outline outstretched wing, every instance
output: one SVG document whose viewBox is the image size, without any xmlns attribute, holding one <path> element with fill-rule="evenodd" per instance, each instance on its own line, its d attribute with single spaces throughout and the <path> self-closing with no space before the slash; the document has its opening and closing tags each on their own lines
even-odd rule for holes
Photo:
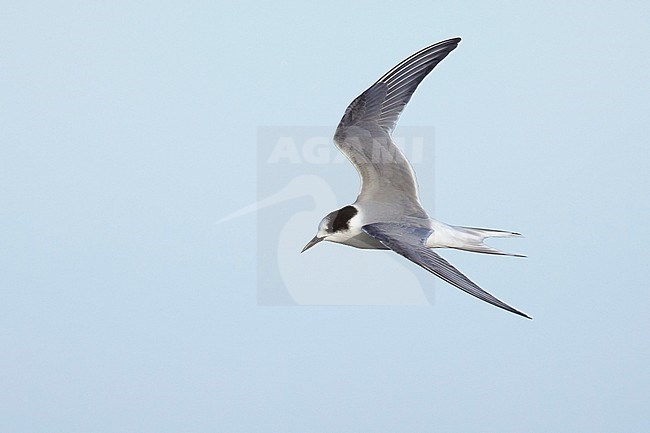
<svg viewBox="0 0 650 433">
<path fill-rule="evenodd" d="M 395 126 L 400 115 L 417 87 L 427 74 L 459 44 L 461 38 L 453 38 L 427 47 L 412 55 L 394 67 L 350 104 L 338 126 L 334 137 L 336 145 L 348 157 L 360 174 L 362 185 L 358 201 L 368 200 L 397 202 L 403 205 L 410 203 L 419 207 L 416 181 L 412 168 L 402 153 L 394 144 L 390 135 Z"/>
<path fill-rule="evenodd" d="M 482 289 L 449 263 L 433 251 L 425 246 L 425 242 L 431 231 L 426 228 L 409 226 L 396 223 L 375 223 L 364 226 L 362 230 L 392 250 L 408 259 L 447 282 L 477 298 L 508 311 L 530 319 L 531 317 L 498 299 Z"/>
</svg>

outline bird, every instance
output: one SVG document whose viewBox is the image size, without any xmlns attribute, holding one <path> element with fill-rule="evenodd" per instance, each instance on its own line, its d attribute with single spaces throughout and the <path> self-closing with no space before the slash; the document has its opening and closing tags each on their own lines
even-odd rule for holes
<svg viewBox="0 0 650 433">
<path fill-rule="evenodd" d="M 319 223 L 317 233 L 303 248 L 302 253 L 324 240 L 362 249 L 391 250 L 459 289 L 481 300 L 515 314 L 532 320 L 529 315 L 507 304 L 484 290 L 433 250 L 447 248 L 480 253 L 526 257 L 522 255 L 504 252 L 486 245 L 484 239 L 494 237 L 521 237 L 520 233 L 510 231 L 450 225 L 431 218 L 421 205 L 414 169 L 392 139 L 392 133 L 402 112 L 420 83 L 441 61 L 459 45 L 461 39 L 457 37 L 442 41 L 421 49 L 396 65 L 349 104 L 334 134 L 334 143 L 358 171 L 361 183 L 360 190 L 355 202 L 327 214 Z"/>
</svg>

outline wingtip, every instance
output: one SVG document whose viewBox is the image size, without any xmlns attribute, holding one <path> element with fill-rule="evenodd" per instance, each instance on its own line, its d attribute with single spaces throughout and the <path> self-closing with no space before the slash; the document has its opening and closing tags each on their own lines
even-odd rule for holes
<svg viewBox="0 0 650 433">
<path fill-rule="evenodd" d="M 524 313 L 520 311 L 516 310 L 515 313 L 521 316 L 530 320 L 533 320 L 533 318 L 525 313 Z"/>
<path fill-rule="evenodd" d="M 461 37 L 454 37 L 449 39 L 448 39 L 441 42 L 438 44 L 451 44 L 458 45 L 461 41 L 462 40 Z"/>
</svg>

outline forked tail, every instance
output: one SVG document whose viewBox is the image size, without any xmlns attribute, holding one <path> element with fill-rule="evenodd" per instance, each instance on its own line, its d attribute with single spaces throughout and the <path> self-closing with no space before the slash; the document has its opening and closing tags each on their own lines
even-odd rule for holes
<svg viewBox="0 0 650 433">
<path fill-rule="evenodd" d="M 505 252 L 489 246 L 483 242 L 486 238 L 495 237 L 499 237 L 503 238 L 510 237 L 522 237 L 520 233 L 502 230 L 455 226 L 455 228 L 469 235 L 464 244 L 460 249 L 474 252 L 481 253 L 519 257 L 527 257 L 524 255 Z"/>
</svg>

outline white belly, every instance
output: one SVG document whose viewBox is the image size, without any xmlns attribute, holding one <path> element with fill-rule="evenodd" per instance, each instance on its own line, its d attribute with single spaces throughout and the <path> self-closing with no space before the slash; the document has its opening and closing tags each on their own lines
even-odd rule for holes
<svg viewBox="0 0 650 433">
<path fill-rule="evenodd" d="M 327 237 L 326 240 L 337 243 L 339 243 L 362 249 L 388 249 L 381 242 L 365 233 L 360 228 L 352 226 L 349 231 L 336 233 Z"/>
</svg>

